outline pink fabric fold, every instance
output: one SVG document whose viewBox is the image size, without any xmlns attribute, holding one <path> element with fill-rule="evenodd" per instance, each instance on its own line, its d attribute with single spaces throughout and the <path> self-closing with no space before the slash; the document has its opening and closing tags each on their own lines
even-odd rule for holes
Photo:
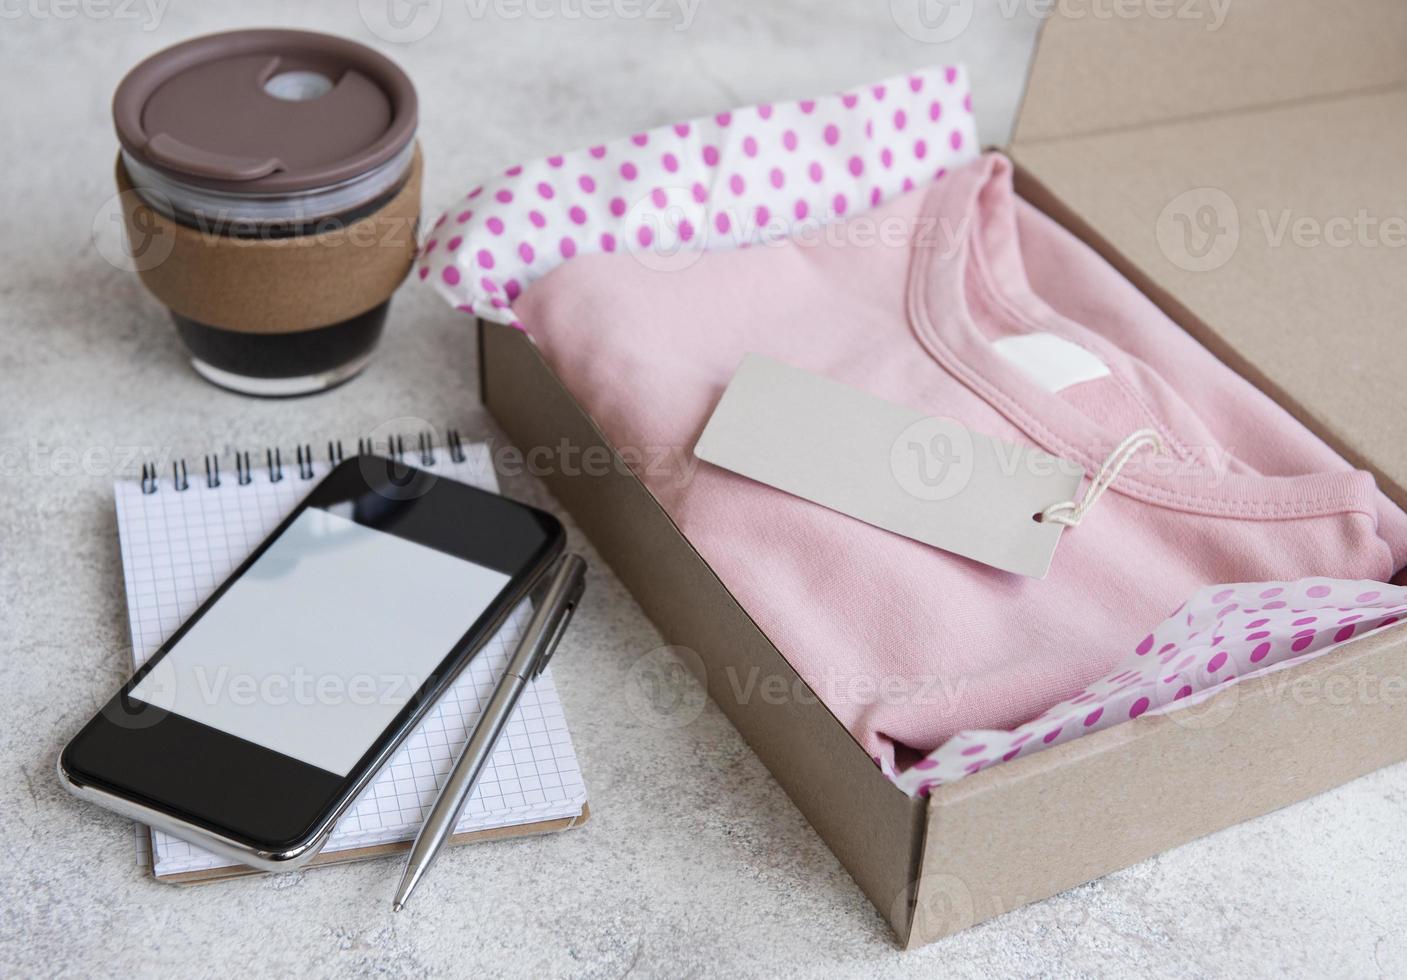
<svg viewBox="0 0 1407 980">
<path fill-rule="evenodd" d="M 434 286 L 453 306 L 486 319 L 517 326 L 513 303 L 524 288 L 570 258 L 592 254 L 627 253 L 660 272 L 686 267 L 705 251 L 744 247 L 817 232 L 825 225 L 884 202 L 975 158 L 979 150 L 967 76 L 960 66 L 930 68 L 845 92 L 812 99 L 747 107 L 656 128 L 611 141 L 516 165 L 474 186 L 435 222 L 418 256 L 416 276 Z"/>
<path fill-rule="evenodd" d="M 1347 581 L 1313 578 L 1295 582 L 1268 582 L 1206 586 L 1127 651 L 1111 673 L 1014 729 L 998 731 L 964 730 L 902 772 L 885 769 L 903 791 L 920 796 L 985 769 L 1140 717 L 1174 713 L 1196 706 L 1223 689 L 1313 660 L 1350 641 L 1398 624 L 1407 613 L 1407 589 L 1368 581 Z M 1188 724 L 1207 725 L 1217 721 L 1197 715 Z M 1362 697 L 1392 696 L 1390 691 L 1364 691 Z M 1329 696 L 1329 692 L 1299 692 L 1297 696 Z"/>
</svg>

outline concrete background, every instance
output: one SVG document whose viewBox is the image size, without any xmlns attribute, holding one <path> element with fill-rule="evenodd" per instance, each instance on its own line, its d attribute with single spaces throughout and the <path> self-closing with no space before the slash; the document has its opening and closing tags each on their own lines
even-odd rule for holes
<svg viewBox="0 0 1407 980">
<path fill-rule="evenodd" d="M 387 905 L 400 867 L 390 860 L 181 890 L 153 882 L 137 864 L 131 824 L 68 798 L 53 775 L 57 750 L 129 671 L 128 639 L 110 485 L 135 473 L 134 459 L 351 438 L 405 415 L 488 439 L 497 433 L 477 404 L 472 329 L 426 290 L 408 287 L 396 299 L 385 345 L 364 377 L 330 395 L 289 402 L 257 402 L 215 390 L 194 376 L 163 313 L 131 276 L 106 264 L 91 243 L 92 226 L 112 193 L 111 91 L 129 66 L 157 49 L 197 33 L 253 25 L 303 26 L 348 35 L 376 45 L 407 68 L 421 91 L 428 211 L 511 161 L 743 103 L 801 97 L 956 58 L 970 63 L 985 141 L 1001 142 L 1010 126 L 1036 24 L 1031 4 L 1008 0 L 979 7 L 969 26 L 943 45 L 923 42 L 898 29 L 888 1 L 702 0 L 697 7 L 613 0 L 614 17 L 594 19 L 580 0 L 447 0 L 389 8 L 410 17 L 412 41 L 388 40 L 385 0 L 312 7 L 263 1 L 216 5 L 184 0 L 9 0 L 0 6 L 0 215 L 0 661 L 9 698 L 0 735 L 0 975 L 569 975 L 1097 975 L 1132 972 L 1176 976 L 1282 973 L 1351 976 L 1407 976 L 1407 768 L 1399 766 L 908 954 L 714 706 L 678 727 L 660 727 L 629 694 L 661 640 L 614 577 L 596 562 L 586 603 L 557 660 L 557 676 L 591 794 L 594 817 L 586 827 L 556 838 L 455 849 L 444 856 L 407 914 L 392 918 Z M 553 508 L 538 484 L 510 478 L 511 494 Z"/>
</svg>

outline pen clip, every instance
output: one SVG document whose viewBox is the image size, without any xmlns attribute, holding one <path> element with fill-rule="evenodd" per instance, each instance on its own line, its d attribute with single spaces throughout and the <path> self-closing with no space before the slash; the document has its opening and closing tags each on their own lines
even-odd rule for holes
<svg viewBox="0 0 1407 980">
<path fill-rule="evenodd" d="M 534 680 L 542 673 L 558 646 L 584 592 L 585 584 L 585 562 L 579 555 L 567 554 L 556 566 L 554 572 L 545 576 L 532 600 L 537 607 L 532 623 L 540 625 L 542 640 L 536 644 L 536 649 L 523 666 L 521 676 L 528 680 Z"/>
<path fill-rule="evenodd" d="M 578 598 L 573 598 L 566 604 L 549 641 L 543 649 L 532 671 L 531 678 L 535 678 L 541 675 L 557 648 L 575 611 L 578 602 Z"/>
</svg>

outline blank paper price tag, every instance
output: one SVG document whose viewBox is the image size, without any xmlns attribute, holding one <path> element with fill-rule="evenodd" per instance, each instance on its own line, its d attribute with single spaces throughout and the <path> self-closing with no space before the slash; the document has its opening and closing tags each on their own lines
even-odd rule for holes
<svg viewBox="0 0 1407 980">
<path fill-rule="evenodd" d="M 757 355 L 748 355 L 731 381 L 694 449 L 698 458 L 873 525 L 1000 569 L 1038 578 L 1046 575 L 1063 526 L 1034 520 L 1034 515 L 1052 504 L 1074 498 L 1084 473 L 1078 465 L 1036 449 L 986 437 L 951 419 L 932 416 L 879 399 L 848 386 Z"/>
</svg>

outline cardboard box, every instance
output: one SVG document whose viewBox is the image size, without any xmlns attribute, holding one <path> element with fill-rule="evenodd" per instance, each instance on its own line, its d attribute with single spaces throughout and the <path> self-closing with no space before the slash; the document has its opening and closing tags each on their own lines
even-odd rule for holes
<svg viewBox="0 0 1407 980">
<path fill-rule="evenodd" d="M 1385 493 L 1407 506 L 1407 447 L 1396 438 L 1407 409 L 1407 350 L 1395 331 L 1407 306 L 1407 249 L 1386 240 L 1406 212 L 1401 161 L 1407 158 L 1407 5 L 1388 0 L 1330 7 L 1308 0 L 1124 0 L 1061 4 L 1042 33 L 1015 139 L 1006 150 L 1018 164 L 1018 190 L 1101 252 L 1191 333 L 1353 461 L 1375 473 Z M 699 653 L 708 690 L 907 946 L 919 945 L 1406 758 L 1407 629 L 1362 638 L 1308 664 L 1231 687 L 1193 710 L 1133 721 L 976 774 L 918 801 L 898 791 L 795 673 L 638 480 L 618 466 L 605 474 L 550 474 L 546 481 L 669 641 Z M 486 405 L 519 446 L 608 447 L 608 442 L 520 332 L 485 323 L 480 332 L 481 392 Z M 738 698 L 733 683 L 749 675 L 778 679 L 796 694 L 783 702 Z M 1208 232 L 1207 241 L 1187 240 L 1181 213 Z M 1340 232 L 1362 210 L 1378 224 Z"/>
</svg>

